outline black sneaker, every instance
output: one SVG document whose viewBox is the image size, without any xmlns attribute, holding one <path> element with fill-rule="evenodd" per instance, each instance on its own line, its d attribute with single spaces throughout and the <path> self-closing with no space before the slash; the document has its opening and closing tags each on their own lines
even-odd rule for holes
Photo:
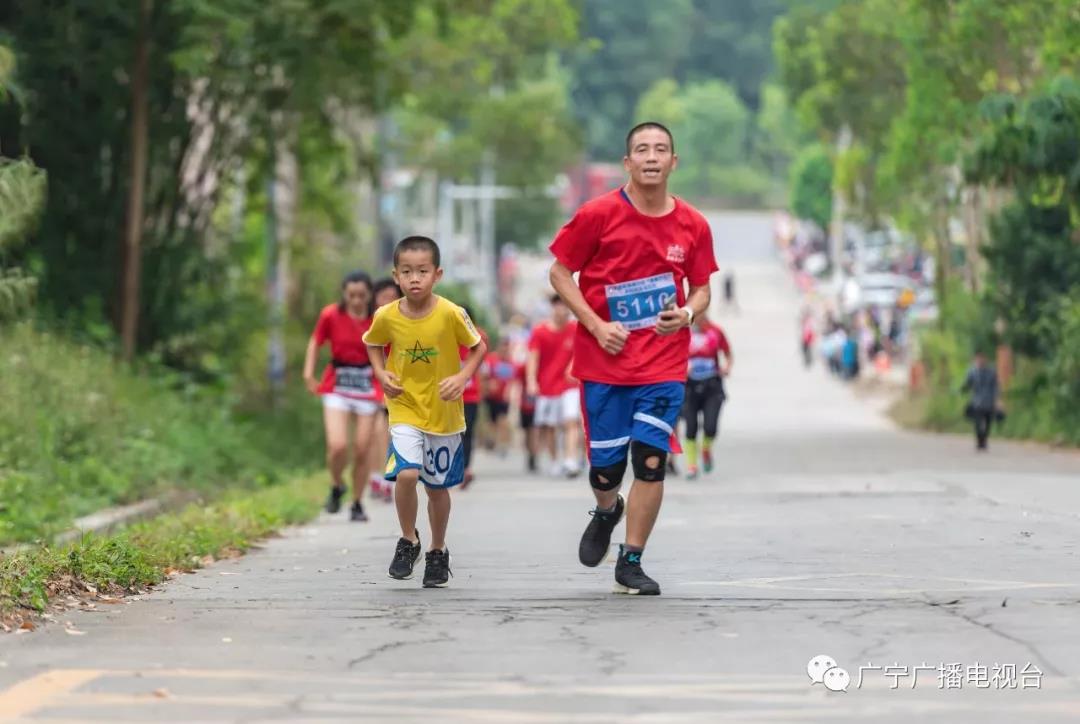
<svg viewBox="0 0 1080 724">
<path fill-rule="evenodd" d="M 332 487 L 326 503 L 326 512 L 332 514 L 340 512 L 342 499 L 346 491 L 346 487 L 342 485 Z"/>
<path fill-rule="evenodd" d="M 660 595 L 660 588 L 658 583 L 645 574 L 641 566 L 641 552 L 626 552 L 620 545 L 620 553 L 615 569 L 615 581 L 614 592 L 632 595 Z"/>
<path fill-rule="evenodd" d="M 529 473 L 536 473 L 538 469 L 537 460 L 535 454 L 529 454 L 528 457 L 527 468 Z"/>
<path fill-rule="evenodd" d="M 602 512 L 595 509 L 590 512 L 592 519 L 583 533 L 579 546 L 579 560 L 584 566 L 595 567 L 603 560 L 609 550 L 612 532 L 622 517 L 624 510 L 624 500 L 619 494 L 615 509 L 610 512 Z"/>
<path fill-rule="evenodd" d="M 350 517 L 351 521 L 360 522 L 367 522 L 368 518 L 360 501 L 354 501 L 350 510 Z"/>
<path fill-rule="evenodd" d="M 394 556 L 388 571 L 390 577 L 399 580 L 406 580 L 412 578 L 414 565 L 421 555 L 421 545 L 418 532 L 417 534 L 417 542 L 413 543 L 405 538 L 400 538 L 397 544 Z"/>
<path fill-rule="evenodd" d="M 449 578 L 452 574 L 450 570 L 450 555 L 448 550 L 430 550 L 426 555 L 426 559 L 423 588 L 447 587 Z"/>
</svg>

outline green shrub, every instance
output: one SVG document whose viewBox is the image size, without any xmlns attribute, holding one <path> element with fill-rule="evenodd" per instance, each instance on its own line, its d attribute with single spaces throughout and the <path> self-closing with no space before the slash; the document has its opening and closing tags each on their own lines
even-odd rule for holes
<svg viewBox="0 0 1080 724">
<path fill-rule="evenodd" d="M 321 458 L 321 420 L 318 402 L 297 389 L 275 413 L 255 411 L 236 415 L 222 392 L 181 382 L 177 376 L 157 367 L 135 374 L 102 351 L 74 344 L 21 323 L 0 330 L 0 523 L 0 541 L 22 541 L 50 535 L 69 525 L 72 519 L 109 505 L 128 503 L 181 487 L 207 496 L 230 486 L 257 487 L 275 483 L 299 470 L 310 470 Z"/>
</svg>

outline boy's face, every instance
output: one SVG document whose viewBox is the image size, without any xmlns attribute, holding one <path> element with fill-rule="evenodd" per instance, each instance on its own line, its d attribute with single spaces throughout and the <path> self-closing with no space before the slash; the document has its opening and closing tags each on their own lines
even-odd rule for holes
<svg viewBox="0 0 1080 724">
<path fill-rule="evenodd" d="M 434 266 L 431 252 L 424 250 L 406 250 L 399 253 L 398 262 L 393 271 L 395 280 L 401 288 L 407 298 L 413 302 L 423 301 L 431 294 L 435 283 L 442 278 L 443 270 Z"/>
<path fill-rule="evenodd" d="M 394 301 L 399 298 L 397 291 L 394 287 L 385 287 L 375 294 L 375 304 L 376 308 L 381 307 Z"/>
</svg>

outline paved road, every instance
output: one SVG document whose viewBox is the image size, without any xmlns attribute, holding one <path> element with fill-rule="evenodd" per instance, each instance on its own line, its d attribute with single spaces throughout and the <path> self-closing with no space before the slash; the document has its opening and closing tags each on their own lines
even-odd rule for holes
<svg viewBox="0 0 1080 724">
<path fill-rule="evenodd" d="M 726 215 L 713 218 L 721 260 L 736 269 L 742 314 L 721 314 L 738 356 L 718 448 L 721 469 L 697 483 L 673 480 L 645 564 L 665 588 L 662 598 L 640 599 L 610 595 L 612 563 L 591 571 L 576 564 L 576 547 L 590 498 L 585 483 L 524 476 L 518 459 L 482 458 L 475 488 L 456 496 L 450 539 L 456 574 L 450 589 L 429 591 L 384 575 L 396 536 L 392 510 L 378 507 L 368 526 L 326 516 L 253 554 L 177 580 L 137 602 L 69 616 L 83 636 L 69 636 L 59 624 L 30 635 L 0 638 L 0 687 L 0 717 L 49 721 L 325 721 L 332 720 L 541 722 L 676 721 L 1074 721 L 1080 713 L 1080 598 L 1076 552 L 1080 510 L 1080 455 L 994 441 L 988 455 L 976 456 L 967 437 L 918 435 L 897 430 L 840 384 L 798 366 L 791 285 L 769 251 L 767 216 Z M 853 679 L 847 692 L 831 692 L 807 678 L 807 662 L 818 653 L 831 656 Z M 938 668 L 961 667 L 961 689 L 944 689 Z"/>
</svg>

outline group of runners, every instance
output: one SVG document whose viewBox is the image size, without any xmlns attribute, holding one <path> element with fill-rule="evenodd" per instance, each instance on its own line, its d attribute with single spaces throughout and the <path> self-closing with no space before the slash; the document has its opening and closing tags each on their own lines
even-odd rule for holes
<svg viewBox="0 0 1080 724">
<path fill-rule="evenodd" d="M 348 489 L 344 477 L 349 461 L 349 422 L 353 419 L 351 518 L 364 522 L 364 488 L 394 501 L 401 530 L 388 571 L 394 579 L 410 579 L 423 550 L 417 527 L 418 483 L 424 486 L 431 533 L 422 585 L 447 586 L 451 572 L 446 537 L 451 505 L 448 488 L 472 482 L 471 459 L 476 418 L 482 399 L 489 415 L 487 446 L 504 452 L 512 439 L 509 411 L 517 400 L 531 471 L 546 454 L 546 474 L 573 477 L 585 471 L 596 502 L 579 543 L 579 562 L 594 568 L 607 556 L 615 526 L 626 517 L 626 532 L 614 570 L 616 592 L 657 596 L 661 587 L 641 568 L 644 550 L 660 509 L 670 456 L 681 449 L 675 436 L 679 416 L 685 419 L 684 453 L 688 478 L 698 476 L 698 450 L 706 473 L 712 466 L 711 448 L 725 394 L 723 379 L 731 371 L 732 353 L 723 332 L 704 317 L 710 300 L 709 277 L 717 271 L 710 228 L 700 212 L 667 192 L 667 178 L 677 164 L 672 134 L 658 122 L 635 125 L 626 138 L 627 185 L 584 204 L 551 242 L 551 317 L 532 328 L 524 355 L 516 354 L 506 337 L 490 352 L 487 335 L 475 326 L 469 311 L 434 293 L 442 272 L 439 246 L 430 238 L 410 235 L 394 249 L 393 278 L 376 281 L 359 271 L 343 279 L 341 301 L 323 309 L 306 352 L 304 375 L 310 390 L 322 396 L 331 487 L 326 510 L 337 512 Z M 318 350 L 328 343 L 332 360 L 319 379 L 314 376 Z M 620 492 L 628 468 L 633 479 L 625 498 Z M 704 421 L 702 446 L 697 443 L 699 421 Z"/>
</svg>

